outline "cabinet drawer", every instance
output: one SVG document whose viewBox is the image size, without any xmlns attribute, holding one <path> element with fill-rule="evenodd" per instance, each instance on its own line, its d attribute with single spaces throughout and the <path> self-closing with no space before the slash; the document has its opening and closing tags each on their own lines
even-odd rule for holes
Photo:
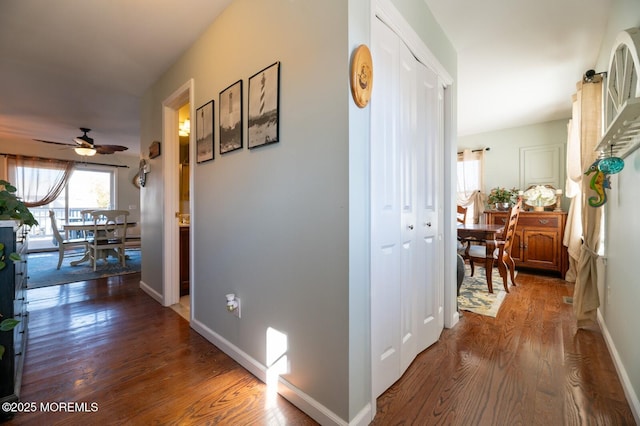
<svg viewBox="0 0 640 426">
<path fill-rule="evenodd" d="M 518 219 L 517 226 L 536 227 L 547 227 L 556 229 L 559 225 L 558 218 L 557 216 L 527 216 L 521 215 Z"/>
</svg>

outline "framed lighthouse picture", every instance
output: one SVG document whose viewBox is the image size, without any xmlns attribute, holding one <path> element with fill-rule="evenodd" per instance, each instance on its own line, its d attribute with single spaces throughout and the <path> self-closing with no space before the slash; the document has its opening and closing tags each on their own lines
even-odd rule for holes
<svg viewBox="0 0 640 426">
<path fill-rule="evenodd" d="M 255 74 L 249 78 L 248 99 L 248 148 L 250 149 L 274 143 L 279 141 L 279 84 L 280 62 L 276 62 Z"/>
</svg>

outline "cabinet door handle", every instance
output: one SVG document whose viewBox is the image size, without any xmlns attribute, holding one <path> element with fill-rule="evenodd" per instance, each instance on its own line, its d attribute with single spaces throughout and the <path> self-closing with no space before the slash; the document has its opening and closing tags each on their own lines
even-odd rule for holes
<svg viewBox="0 0 640 426">
<path fill-rule="evenodd" d="M 547 219 L 539 219 L 539 223 L 544 224 L 546 224 L 550 221 Z"/>
<path fill-rule="evenodd" d="M 500 218 L 500 219 L 504 225 L 505 223 L 506 225 L 507 220 L 506 222 L 506 218 Z"/>
<path fill-rule="evenodd" d="M 413 225 L 409 225 L 406 227 L 410 230 L 413 230 L 414 228 L 414 226 Z"/>
<path fill-rule="evenodd" d="M 426 221 L 425 226 L 430 227 L 432 226 L 432 223 L 431 222 L 427 222 Z"/>
</svg>

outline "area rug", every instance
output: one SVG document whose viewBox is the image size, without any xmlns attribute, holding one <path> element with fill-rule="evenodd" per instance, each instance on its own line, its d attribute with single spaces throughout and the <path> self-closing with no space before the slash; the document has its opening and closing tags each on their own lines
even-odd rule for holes
<svg viewBox="0 0 640 426">
<path fill-rule="evenodd" d="M 497 268 L 494 268 L 492 277 L 493 289 L 493 293 L 489 293 L 486 278 L 486 274 L 484 268 L 476 266 L 474 276 L 470 276 L 470 269 L 468 265 L 465 265 L 465 277 L 461 286 L 458 298 L 458 305 L 459 309 L 495 318 L 503 301 L 507 294 L 504 290 L 502 278 L 499 274 Z M 511 286 L 510 279 L 508 281 L 509 288 Z"/>
<path fill-rule="evenodd" d="M 126 253 L 128 257 L 126 261 L 126 266 L 122 267 L 116 259 L 108 258 L 108 263 L 101 260 L 98 261 L 97 270 L 94 272 L 90 262 L 83 263 L 76 266 L 71 266 L 70 262 L 82 258 L 82 252 L 67 251 L 60 269 L 56 270 L 58 259 L 58 252 L 30 253 L 28 256 L 28 274 L 29 278 L 27 284 L 28 289 L 88 280 L 105 277 L 121 275 L 139 272 L 141 269 L 141 257 L 139 249 L 127 249 Z"/>
</svg>

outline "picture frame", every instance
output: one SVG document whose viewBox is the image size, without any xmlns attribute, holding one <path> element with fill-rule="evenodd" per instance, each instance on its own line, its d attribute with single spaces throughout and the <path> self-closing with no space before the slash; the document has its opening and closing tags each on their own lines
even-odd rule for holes
<svg viewBox="0 0 640 426">
<path fill-rule="evenodd" d="M 279 142 L 279 92 L 280 62 L 275 62 L 249 78 L 248 107 L 248 148 L 250 149 L 274 143 Z"/>
<path fill-rule="evenodd" d="M 214 158 L 214 101 L 212 100 L 196 109 L 196 162 L 201 163 L 215 159 Z"/>
<path fill-rule="evenodd" d="M 242 79 L 234 83 L 219 93 L 219 151 L 221 155 L 239 149 L 243 148 L 243 134 L 242 130 L 243 124 L 242 116 L 243 112 L 242 107 Z"/>
</svg>

